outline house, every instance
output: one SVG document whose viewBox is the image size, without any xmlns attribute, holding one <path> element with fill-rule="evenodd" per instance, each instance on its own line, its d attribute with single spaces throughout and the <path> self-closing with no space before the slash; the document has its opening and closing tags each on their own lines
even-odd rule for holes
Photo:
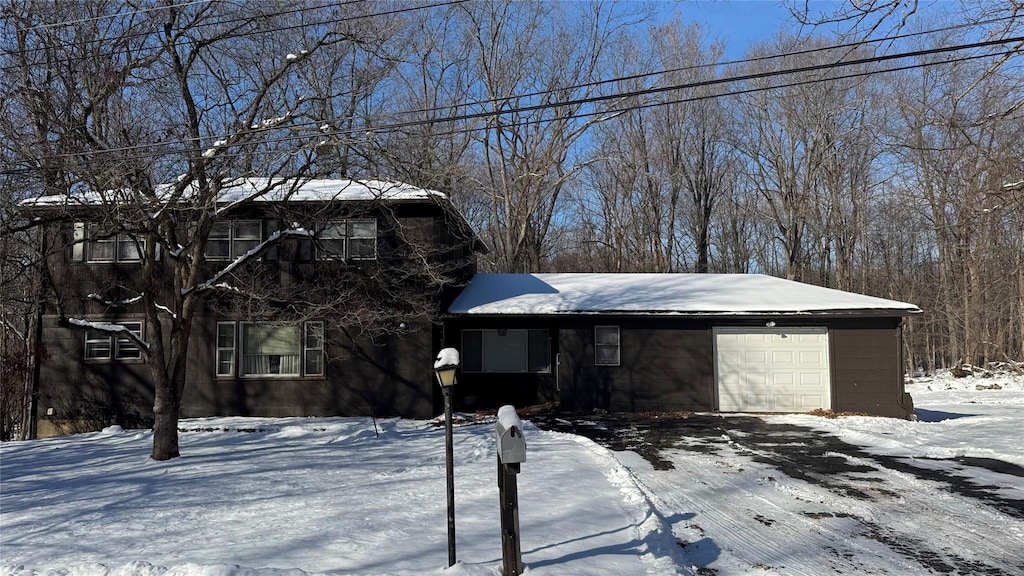
<svg viewBox="0 0 1024 576">
<path fill-rule="evenodd" d="M 558 402 L 562 410 L 775 412 L 848 411 L 903 418 L 914 412 L 902 380 L 902 320 L 921 311 L 913 305 L 758 275 L 698 274 L 476 274 L 476 255 L 486 249 L 444 194 L 398 183 L 348 180 L 316 180 L 275 188 L 259 178 L 233 182 L 218 193 L 199 283 L 210 290 L 193 322 L 180 417 L 372 415 L 424 418 L 436 415 L 443 403 L 431 371 L 435 352 L 447 346 L 461 350 L 462 363 L 455 397 L 458 410 Z M 170 259 L 183 258 L 183 247 L 147 250 L 145 235 L 129 234 L 134 215 L 110 214 L 118 205 L 88 194 L 77 197 L 45 197 L 26 202 L 26 209 L 48 223 L 40 237 L 49 289 L 37 337 L 47 352 L 40 358 L 34 408 L 38 437 L 93 429 L 113 423 L 142 428 L 152 423 L 154 392 L 143 341 L 148 321 L 139 304 L 144 264 L 155 266 L 160 300 L 172 301 L 177 280 L 171 277 Z M 249 297 L 255 287 L 273 288 Z"/>
<path fill-rule="evenodd" d="M 181 417 L 378 415 L 423 418 L 433 416 L 441 400 L 430 369 L 441 330 L 440 315 L 458 287 L 475 273 L 475 258 L 482 245 L 444 194 L 399 183 L 347 180 L 314 180 L 281 187 L 260 178 L 231 182 L 218 193 L 215 209 L 219 214 L 205 243 L 205 268 L 189 289 L 210 288 L 193 320 L 187 362 L 187 385 L 180 411 Z M 147 318 L 140 305 L 147 236 L 130 230 L 134 220 L 148 215 L 111 213 L 129 208 L 95 194 L 35 198 L 24 205 L 35 217 L 50 221 L 39 238 L 46 257 L 47 298 L 38 336 L 46 352 L 40 359 L 34 411 L 38 437 L 87 430 L 114 423 L 133 428 L 152 425 L 154 393 L 144 345 Z M 170 251 L 164 239 L 153 253 L 160 302 L 174 302 L 171 258 L 185 258 L 183 246 Z M 193 217 L 195 204 L 178 208 L 177 222 Z M 166 326 L 173 311 L 168 307 L 160 322 Z"/>
<path fill-rule="evenodd" d="M 459 392 L 465 405 L 524 404 L 559 401 L 562 410 L 777 412 L 805 412 L 819 409 L 905 418 L 913 413 L 912 401 L 903 389 L 901 319 L 921 311 L 914 305 L 754 274 L 477 274 L 448 308 L 456 318 L 446 324 L 446 344 L 463 350 Z"/>
</svg>

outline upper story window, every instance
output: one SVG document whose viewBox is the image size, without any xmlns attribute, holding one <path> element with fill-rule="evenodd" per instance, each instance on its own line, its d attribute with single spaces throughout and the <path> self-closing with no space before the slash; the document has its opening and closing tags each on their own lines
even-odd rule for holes
<svg viewBox="0 0 1024 576">
<path fill-rule="evenodd" d="M 322 228 L 318 234 L 317 259 L 323 259 L 372 260 L 377 258 L 377 223 L 375 219 L 348 219 L 331 221 Z"/>
<path fill-rule="evenodd" d="M 103 235 L 100 228 L 97 224 L 80 223 L 74 223 L 74 241 L 72 249 L 72 260 L 78 262 L 137 262 L 141 261 L 142 250 L 145 245 L 144 239 L 133 237 L 123 233 L 111 235 Z"/>
<path fill-rule="evenodd" d="M 260 220 L 227 220 L 216 222 L 211 230 L 206 247 L 206 259 L 211 260 L 235 260 L 260 244 L 262 240 Z"/>
<path fill-rule="evenodd" d="M 119 360 L 142 359 L 142 351 L 138 344 L 128 336 L 120 336 L 106 332 L 91 329 L 86 331 L 85 340 L 85 360 L 90 361 Z M 130 322 L 118 322 L 117 324 L 124 327 L 139 339 L 142 340 L 143 324 L 140 320 Z"/>
</svg>

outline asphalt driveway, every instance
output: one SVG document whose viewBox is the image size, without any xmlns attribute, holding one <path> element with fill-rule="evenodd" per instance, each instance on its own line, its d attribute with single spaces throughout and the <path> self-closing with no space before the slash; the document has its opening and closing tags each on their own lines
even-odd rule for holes
<svg viewBox="0 0 1024 576">
<path fill-rule="evenodd" d="M 833 496 L 817 499 L 818 504 L 832 499 L 847 503 L 841 506 L 810 506 L 795 508 L 786 521 L 778 508 L 774 517 L 762 513 L 750 514 L 762 530 L 782 527 L 775 523 L 813 521 L 819 524 L 801 524 L 801 530 L 819 531 L 822 522 L 842 522 L 853 527 L 833 535 L 834 543 L 823 546 L 829 555 L 820 564 L 831 568 L 821 573 L 855 573 L 864 567 L 862 547 L 844 540 L 870 541 L 870 547 L 884 548 L 924 573 L 1006 576 L 1024 574 L 1024 556 L 1020 556 L 1019 533 L 986 534 L 991 528 L 957 530 L 957 523 L 970 520 L 948 516 L 951 508 L 929 504 L 940 497 L 953 499 L 970 507 L 1013 519 L 1013 531 L 1024 521 L 1024 502 L 1000 487 L 979 482 L 978 468 L 1024 483 L 1024 467 L 998 460 L 964 457 L 949 459 L 899 457 L 873 454 L 827 433 L 795 425 L 770 423 L 756 416 L 722 416 L 710 414 L 599 414 L 569 415 L 540 412 L 528 417 L 539 428 L 583 435 L 612 450 L 637 452 L 655 469 L 645 477 L 649 486 L 664 485 L 684 453 L 697 453 L 733 463 L 741 471 L 745 461 L 763 468 L 757 483 L 772 484 L 786 478 L 802 481 Z M 692 523 L 677 531 L 683 549 L 691 548 L 687 563 L 693 562 L 698 574 L 719 574 L 717 556 L 700 563 L 701 553 L 685 535 L 689 531 L 703 537 L 710 530 Z M 650 498 L 666 517 L 685 513 L 689 504 L 654 494 Z M 936 527 L 940 526 L 964 545 L 938 545 L 944 539 L 935 537 Z M 987 546 L 1018 551 L 1001 554 L 978 552 Z M 911 519 L 906 523 L 884 521 L 902 515 Z M 768 562 L 750 561 L 753 566 L 769 567 Z M 723 526 L 719 529 L 742 530 L 747 528 Z M 876 573 L 899 573 L 881 569 Z"/>
</svg>

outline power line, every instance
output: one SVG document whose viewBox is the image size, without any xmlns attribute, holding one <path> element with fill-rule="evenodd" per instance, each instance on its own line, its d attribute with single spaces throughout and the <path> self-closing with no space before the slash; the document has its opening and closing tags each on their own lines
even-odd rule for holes
<svg viewBox="0 0 1024 576">
<path fill-rule="evenodd" d="M 325 133 L 317 131 L 262 139 L 243 143 L 247 145 L 273 144 L 301 139 L 336 137 L 342 136 L 352 143 L 351 134 L 355 132 L 392 132 L 407 128 L 429 125 L 442 125 L 546 109 L 582 105 L 611 100 L 622 100 L 672 91 L 688 90 L 715 85 L 743 82 L 758 79 L 828 70 L 844 67 L 889 61 L 897 59 L 951 52 L 1021 41 L 1024 37 L 1011 38 L 859 59 L 835 64 L 822 64 L 673 85 L 558 102 L 491 111 L 476 112 L 433 119 L 421 119 L 374 125 L 352 130 L 335 130 Z M 627 107 L 573 114 L 572 119 L 587 118 L 602 115 L 618 115 L 626 111 L 774 89 L 859 77 L 943 64 L 947 64 L 1016 53 L 1016 48 L 999 53 L 975 55 L 935 62 L 925 62 L 879 70 L 872 70 L 837 76 L 827 76 L 779 85 L 764 86 L 666 101 L 639 103 Z M 89 152 L 93 155 L 120 152 L 140 152 L 135 158 L 153 157 L 169 153 L 198 155 L 199 150 L 186 148 L 160 152 L 152 149 L 186 143 L 180 141 L 172 143 L 146 144 Z M 535 118 L 522 120 L 502 125 L 503 130 L 531 124 L 551 122 L 554 118 Z M 453 135 L 478 130 L 477 128 L 465 128 L 456 130 L 435 132 L 435 136 Z M 70 158 L 78 154 L 58 154 L 38 159 Z M 219 157 L 234 157 L 242 153 L 220 153 Z M 397 112 L 390 116 L 406 115 L 410 112 Z M 303 125 L 293 125 L 288 128 L 302 128 Z M 14 169 L 20 171 L 30 171 L 34 169 Z M 143 154 L 147 150 L 154 150 Z"/>
</svg>

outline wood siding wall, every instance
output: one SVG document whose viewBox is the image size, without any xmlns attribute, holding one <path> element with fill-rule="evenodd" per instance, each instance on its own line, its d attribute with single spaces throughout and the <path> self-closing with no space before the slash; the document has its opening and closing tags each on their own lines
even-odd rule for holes
<svg viewBox="0 0 1024 576">
<path fill-rule="evenodd" d="M 283 417 L 288 416 L 397 416 L 428 419 L 438 412 L 432 378 L 432 326 L 429 322 L 410 325 L 411 330 L 405 334 L 353 342 L 336 333 L 328 333 L 326 374 L 322 377 L 297 378 L 279 377 L 216 377 L 216 322 L 223 319 L 209 317 L 197 319 L 189 355 L 187 382 L 180 417 L 185 418 L 217 416 Z M 84 361 L 84 331 L 58 326 L 54 317 L 45 317 L 43 330 L 48 355 L 41 360 L 41 378 L 37 417 L 41 436 L 89 431 L 116 423 L 126 428 L 149 428 L 153 422 L 153 394 L 148 364 L 141 360 Z"/>
<path fill-rule="evenodd" d="M 182 418 L 227 415 L 252 416 L 344 416 L 365 415 L 428 418 L 440 412 L 441 399 L 432 375 L 433 357 L 440 345 L 440 330 L 429 318 L 402 319 L 411 329 L 390 336 L 350 340 L 325 317 L 328 332 L 326 376 L 318 378 L 217 378 L 216 373 L 216 322 L 228 320 L 212 307 L 195 320 L 189 354 L 187 382 L 181 412 Z M 59 326 L 52 312 L 45 317 L 42 340 L 48 354 L 40 362 L 41 375 L 36 415 L 41 436 L 84 431 L 115 424 L 130 428 L 151 426 L 153 398 L 150 373 L 145 360 L 86 362 L 84 356 L 85 330 Z M 429 248 L 431 257 L 453 285 L 436 294 L 442 309 L 476 270 L 474 242 L 441 207 L 433 203 L 411 203 L 357 211 L 357 215 L 378 217 L 378 261 L 361 261 L 353 265 L 384 268 L 385 259 L 408 258 L 411 244 Z M 143 319 L 139 305 L 109 306 L 87 296 L 95 292 L 112 300 L 129 298 L 138 294 L 130 289 L 138 283 L 139 263 L 71 262 L 72 224 L 68 222 L 48 230 L 53 249 L 49 258 L 55 292 L 60 294 L 68 316 L 110 321 Z M 319 280 L 325 268 L 339 268 L 334 262 L 302 261 L 297 240 L 286 239 L 252 268 L 266 280 L 300 288 L 303 282 Z M 246 213 L 232 214 L 233 219 L 261 219 L 266 237 L 271 221 L 283 221 L 258 205 Z M 127 287 L 119 297 L 108 290 L 115 286 Z M 169 278 L 163 285 L 168 292 L 174 288 Z M 161 299 L 171 302 L 170 291 Z M 84 214 L 74 220 L 88 221 Z"/>
<path fill-rule="evenodd" d="M 507 403 L 521 406 L 558 400 L 563 411 L 579 412 L 597 409 L 628 412 L 661 411 L 711 411 L 717 409 L 712 326 L 763 326 L 768 319 L 725 320 L 712 321 L 676 318 L 646 318 L 589 315 L 529 318 L 472 315 L 447 322 L 445 345 L 461 348 L 460 331 L 466 328 L 547 328 L 551 338 L 553 374 L 527 374 L 461 373 L 460 392 L 471 400 L 465 407 L 492 408 Z M 825 326 L 829 329 L 832 405 L 836 412 L 862 412 L 874 415 L 907 418 L 909 406 L 903 406 L 903 383 L 900 363 L 899 318 L 868 318 L 823 318 L 776 321 L 779 326 Z M 598 366 L 595 362 L 595 326 L 619 326 L 621 360 L 619 366 Z"/>
<path fill-rule="evenodd" d="M 710 333 L 706 323 L 676 320 L 642 320 L 623 318 L 596 317 L 585 320 L 574 320 L 564 323 L 560 332 L 562 366 L 560 374 L 562 385 L 562 408 L 573 411 L 599 409 L 631 412 L 705 410 L 714 403 L 714 389 Z M 619 366 L 598 366 L 595 362 L 595 328 L 599 326 L 619 326 L 621 359 Z"/>
<path fill-rule="evenodd" d="M 904 391 L 903 374 L 900 358 L 899 324 L 897 319 L 884 319 L 875 321 L 856 323 L 848 321 L 836 324 L 829 332 L 831 354 L 833 410 L 837 412 L 856 412 L 888 417 L 907 418 L 909 406 L 901 406 Z"/>
</svg>

